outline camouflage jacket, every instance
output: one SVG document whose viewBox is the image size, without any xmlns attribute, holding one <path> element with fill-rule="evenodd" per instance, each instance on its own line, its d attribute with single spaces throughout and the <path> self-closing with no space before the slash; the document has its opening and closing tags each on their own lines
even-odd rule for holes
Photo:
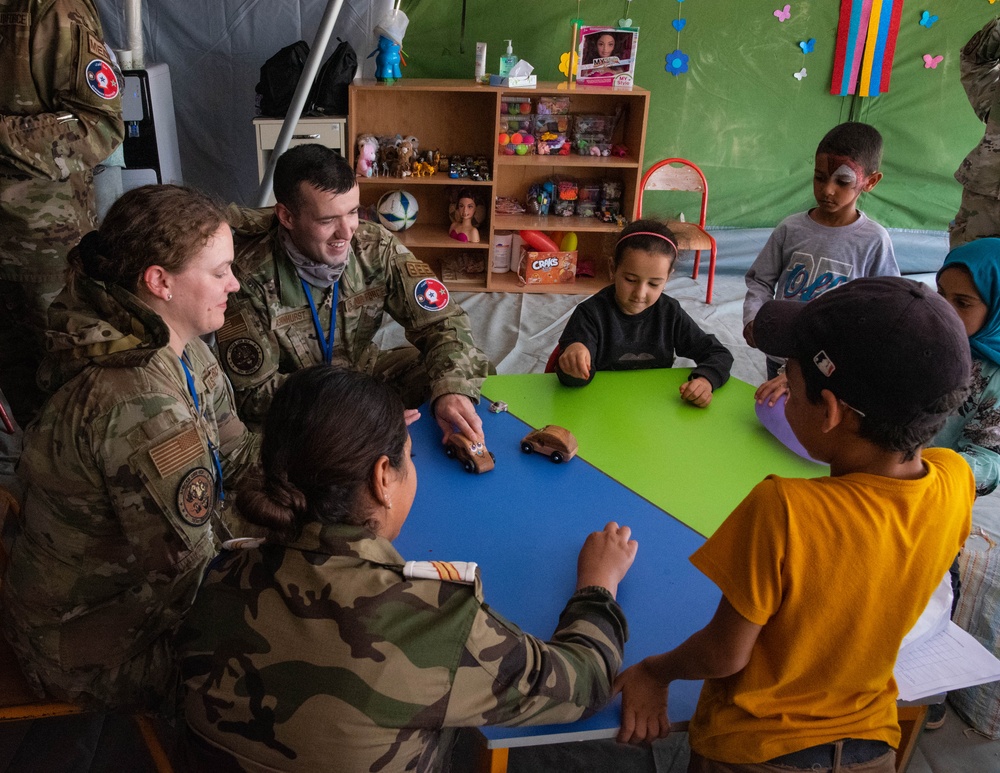
<svg viewBox="0 0 1000 773">
<path fill-rule="evenodd" d="M 95 227 L 92 169 L 111 154 L 124 138 L 120 96 L 120 75 L 111 65 L 94 0 L 0 0 L 0 137 L 0 279 L 37 281 L 61 279 L 66 270 L 65 255 L 81 236 Z"/>
<path fill-rule="evenodd" d="M 219 503 L 217 470 L 210 446 L 217 448 L 228 489 L 259 457 L 259 437 L 246 429 L 233 412 L 231 390 L 209 348 L 197 338 L 185 349 L 201 410 L 196 412 L 179 357 L 168 347 L 169 333 L 164 322 L 132 294 L 83 279 L 64 289 L 50 309 L 50 342 L 58 365 L 48 367 L 53 386 L 61 386 L 26 432 L 18 473 L 25 487 L 24 505 L 4 587 L 4 629 L 32 681 L 51 695 L 111 705 L 130 704 L 137 690 L 149 695 L 149 685 L 165 691 L 171 664 L 167 641 L 190 606 L 207 562 L 216 554 L 212 520 Z M 129 683 L 130 662 L 141 663 L 147 685 Z"/>
<path fill-rule="evenodd" d="M 474 344 L 469 318 L 457 303 L 448 299 L 447 292 L 426 264 L 418 260 L 381 225 L 362 221 L 352 241 L 349 262 L 339 283 L 339 297 L 335 323 L 333 360 L 371 374 L 379 351 L 373 340 L 387 313 L 404 328 L 407 339 L 421 352 L 431 385 L 430 401 L 449 393 L 463 394 L 478 402 L 481 385 L 487 374 L 488 360 Z M 275 391 L 289 373 L 324 361 L 304 288 L 281 243 L 272 210 L 230 209 L 230 220 L 235 229 L 236 262 L 233 269 L 242 286 L 235 300 L 228 305 L 226 324 L 217 332 L 220 360 L 235 387 L 238 414 L 247 422 L 261 423 Z M 329 329 L 332 292 L 313 288 L 314 300 L 324 333 Z M 445 296 L 436 298 L 438 310 L 420 294 L 429 282 L 443 290 Z"/>
<path fill-rule="evenodd" d="M 1000 106 L 1000 90 L 997 85 L 1000 80 L 1000 17 L 988 23 L 970 39 L 961 52 L 960 65 L 961 79 L 969 100 L 978 117 L 987 124 L 981 141 L 962 162 L 954 177 L 967 189 L 981 195 L 1000 199 Z"/>
<path fill-rule="evenodd" d="M 473 583 L 403 578 L 404 561 L 390 543 L 353 526 L 313 524 L 299 538 L 246 550 L 224 551 L 210 568 L 195 605 L 177 638 L 184 689 L 185 718 L 202 756 L 234 760 L 245 771 L 425 771 L 438 769 L 450 748 L 454 728 L 462 726 L 547 724 L 575 721 L 602 707 L 610 697 L 610 683 L 620 666 L 627 629 L 621 609 L 606 590 L 592 587 L 576 593 L 567 604 L 551 641 L 540 642 L 497 614 L 484 602 L 478 576 Z"/>
</svg>

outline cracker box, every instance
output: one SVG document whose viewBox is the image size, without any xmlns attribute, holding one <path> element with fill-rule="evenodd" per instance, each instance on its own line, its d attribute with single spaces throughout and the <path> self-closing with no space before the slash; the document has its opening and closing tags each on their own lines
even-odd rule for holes
<svg viewBox="0 0 1000 773">
<path fill-rule="evenodd" d="M 561 252 L 532 251 L 522 246 L 520 254 L 520 260 L 517 273 L 522 284 L 532 285 L 549 284 L 563 284 L 574 283 L 576 277 L 577 251 Z"/>
</svg>

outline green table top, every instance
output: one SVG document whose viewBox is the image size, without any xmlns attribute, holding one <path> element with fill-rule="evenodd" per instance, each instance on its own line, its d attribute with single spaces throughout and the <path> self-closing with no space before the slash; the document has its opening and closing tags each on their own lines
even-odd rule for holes
<svg viewBox="0 0 1000 773">
<path fill-rule="evenodd" d="M 815 477 L 828 474 L 828 468 L 803 459 L 784 447 L 759 423 L 754 410 L 755 387 L 733 378 L 716 393 L 706 410 L 682 401 L 677 392 L 691 370 L 682 368 L 598 373 L 590 385 L 582 388 L 563 387 L 554 374 L 501 375 L 489 377 L 482 388 L 485 399 L 506 401 L 510 412 L 535 427 L 556 423 L 572 431 L 579 443 L 579 456 L 597 468 L 706 537 L 712 533 L 758 481 L 771 473 L 787 477 Z M 609 513 L 609 517 L 627 521 L 627 514 Z"/>
</svg>

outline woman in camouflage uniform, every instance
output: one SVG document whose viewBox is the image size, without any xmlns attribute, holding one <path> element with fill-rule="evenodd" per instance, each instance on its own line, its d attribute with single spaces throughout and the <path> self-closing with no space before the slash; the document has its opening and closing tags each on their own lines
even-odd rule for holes
<svg viewBox="0 0 1000 773">
<path fill-rule="evenodd" d="M 580 554 L 577 589 L 565 607 L 553 638 L 546 643 L 524 633 L 485 604 L 475 565 L 405 561 L 392 546 L 413 502 L 417 484 L 402 402 L 391 387 L 364 374 L 328 366 L 314 366 L 291 374 L 275 395 L 264 429 L 262 488 L 240 490 L 239 509 L 247 519 L 273 528 L 274 537 L 225 552 L 211 565 L 194 606 L 178 636 L 187 726 L 186 770 L 305 771 L 427 771 L 446 766 L 457 727 L 493 724 L 538 724 L 573 721 L 602 707 L 610 697 L 610 681 L 620 667 L 627 626 L 614 595 L 637 550 L 628 528 L 613 523 L 588 538 Z"/>
<path fill-rule="evenodd" d="M 95 707 L 154 707 L 171 698 L 175 682 L 170 638 L 192 602 L 205 566 L 217 551 L 213 524 L 227 485 L 259 458 L 259 440 L 233 414 L 231 389 L 207 346 L 198 337 L 223 325 L 227 295 L 239 287 L 231 272 L 233 241 L 221 208 L 201 193 L 174 186 L 147 186 L 126 193 L 110 210 L 99 232 L 90 232 L 71 253 L 72 277 L 50 309 L 49 354 L 43 369 L 45 379 L 55 392 L 26 433 L 19 473 L 27 491 L 4 590 L 3 627 L 33 685 L 42 694 Z"/>
</svg>

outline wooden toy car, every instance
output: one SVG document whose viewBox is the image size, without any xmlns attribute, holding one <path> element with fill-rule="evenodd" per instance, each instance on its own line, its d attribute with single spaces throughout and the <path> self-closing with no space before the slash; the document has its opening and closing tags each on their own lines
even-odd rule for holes
<svg viewBox="0 0 1000 773">
<path fill-rule="evenodd" d="M 555 463 L 559 463 L 570 460 L 577 454 L 578 448 L 577 440 L 569 430 L 557 425 L 546 425 L 545 427 L 533 431 L 524 437 L 521 442 L 521 450 L 527 454 L 534 452 L 546 455 Z"/>
<path fill-rule="evenodd" d="M 495 456 L 488 451 L 484 443 L 471 439 L 460 433 L 454 433 L 448 439 L 445 446 L 445 454 L 450 458 L 455 458 L 461 461 L 467 472 L 480 474 L 493 470 L 495 465 Z"/>
</svg>

